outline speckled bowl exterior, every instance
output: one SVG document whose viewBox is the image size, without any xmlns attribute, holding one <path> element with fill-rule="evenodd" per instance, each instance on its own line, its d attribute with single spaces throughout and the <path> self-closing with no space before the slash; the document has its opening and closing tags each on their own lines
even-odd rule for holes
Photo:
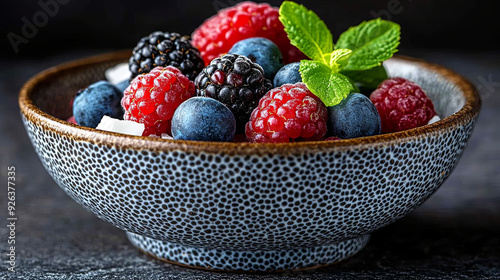
<svg viewBox="0 0 500 280">
<path fill-rule="evenodd" d="M 131 242 L 142 250 L 160 259 L 189 266 L 220 270 L 264 271 L 307 268 L 334 263 L 355 254 L 366 245 L 370 233 L 404 216 L 421 204 L 438 188 L 451 173 L 468 141 L 480 108 L 480 100 L 474 87 L 462 77 L 442 67 L 414 59 L 401 57 L 394 58 L 385 63 L 389 76 L 401 76 L 417 82 L 426 90 L 443 120 L 431 125 L 396 133 L 340 141 L 275 144 L 221 143 L 169 140 L 130 136 L 82 127 L 63 121 L 71 115 L 70 102 L 77 90 L 103 78 L 105 69 L 127 59 L 130 52 L 117 52 L 57 66 L 35 76 L 22 89 L 19 100 L 23 120 L 30 139 L 43 165 L 61 188 L 88 211 L 126 231 Z"/>
</svg>

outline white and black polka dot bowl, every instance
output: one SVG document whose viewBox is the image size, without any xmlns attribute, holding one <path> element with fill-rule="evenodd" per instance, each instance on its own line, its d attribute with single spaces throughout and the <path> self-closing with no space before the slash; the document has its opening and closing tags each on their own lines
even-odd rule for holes
<svg viewBox="0 0 500 280">
<path fill-rule="evenodd" d="M 87 210 L 127 232 L 129 240 L 141 250 L 161 260 L 198 268 L 239 271 L 269 271 L 310 268 L 334 263 L 354 255 L 367 244 L 370 233 L 404 216 L 425 201 L 450 175 L 468 141 L 480 108 L 480 100 L 474 87 L 460 76 L 442 67 L 410 58 L 393 58 L 385 64 L 391 76 L 401 76 L 417 82 L 428 92 L 442 120 L 430 125 L 402 132 L 342 141 L 276 144 L 220 143 L 167 140 L 130 136 L 81 127 L 62 121 L 71 115 L 70 102 L 77 90 L 103 78 L 105 69 L 128 59 L 128 51 L 89 58 L 51 68 L 32 78 L 22 89 L 19 100 L 23 119 L 28 135 L 45 168 L 62 189 Z"/>
</svg>

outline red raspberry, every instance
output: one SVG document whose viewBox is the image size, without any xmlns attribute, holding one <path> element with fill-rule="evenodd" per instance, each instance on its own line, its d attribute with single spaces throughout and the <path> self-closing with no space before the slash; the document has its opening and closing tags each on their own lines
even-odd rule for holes
<svg viewBox="0 0 500 280">
<path fill-rule="evenodd" d="M 192 44 L 199 50 L 207 66 L 214 59 L 228 52 L 235 43 L 241 40 L 253 37 L 264 37 L 274 42 L 281 49 L 284 64 L 299 61 L 307 57 L 295 47 L 291 45 L 283 26 L 279 19 L 279 8 L 271 7 L 268 3 L 258 4 L 251 2 L 243 2 L 231 7 L 221 10 L 215 15 L 205 21 L 201 26 L 196 29 L 192 35 Z"/>
<path fill-rule="evenodd" d="M 275 143 L 291 142 L 296 141 L 320 140 L 324 139 L 327 129 L 326 123 L 328 118 L 327 109 L 323 102 L 317 97 L 309 91 L 305 84 L 301 83 L 292 84 L 286 84 L 278 88 L 274 88 L 264 95 L 259 102 L 259 106 L 253 111 L 250 120 L 246 125 L 246 136 L 250 142 L 264 143 L 268 142 Z"/>
<path fill-rule="evenodd" d="M 429 120 L 436 115 L 433 103 L 428 97 L 422 88 L 416 84 L 403 78 L 398 77 L 385 80 L 369 97 L 376 107 L 380 115 L 382 127 L 381 128 L 382 133 L 401 131 L 421 126 L 428 124 Z"/>
<path fill-rule="evenodd" d="M 195 92 L 194 83 L 191 81 L 176 68 L 171 66 L 165 67 L 156 67 L 151 72 L 135 77 L 129 86 L 124 92 L 121 104 L 125 112 L 124 119 L 142 123 L 146 126 L 142 136 L 148 136 L 153 134 L 159 136 L 163 133 L 171 134 L 171 120 L 176 109 L 182 102 L 193 96 Z"/>
</svg>

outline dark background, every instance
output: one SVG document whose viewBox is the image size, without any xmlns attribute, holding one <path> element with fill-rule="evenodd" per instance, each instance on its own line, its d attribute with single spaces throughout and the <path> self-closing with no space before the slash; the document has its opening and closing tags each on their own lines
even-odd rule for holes
<svg viewBox="0 0 500 280">
<path fill-rule="evenodd" d="M 7 58 L 41 58 L 70 51 L 96 49 L 105 51 L 109 50 L 133 48 L 140 38 L 155 30 L 174 31 L 184 34 L 189 34 L 207 18 L 216 13 L 218 9 L 241 1 L 229 0 L 211 0 L 207 1 L 195 0 L 153 1 L 89 0 L 45 0 L 35 1 L 19 0 L 17 1 L 3 1 L 1 10 L 3 14 L 0 18 L 0 32 L 2 40 L 1 56 Z M 378 16 L 398 22 L 402 27 L 401 53 L 405 54 L 405 50 L 422 49 L 461 50 L 465 51 L 488 50 L 499 50 L 498 29 L 499 25 L 496 10 L 493 6 L 494 1 L 413 0 L 363 0 L 357 1 L 344 0 L 340 1 L 297 1 L 316 12 L 326 23 L 336 38 L 342 32 L 351 26 Z M 23 17 L 33 24 L 36 20 L 40 26 L 25 43 L 19 44 L 17 55 L 8 38 L 9 32 L 22 36 Z M 45 23 L 40 13 L 43 9 L 38 2 L 58 3 L 58 11 L 49 16 Z M 270 0 L 271 5 L 278 6 L 282 2 Z"/>
<path fill-rule="evenodd" d="M 33 15 L 43 10 L 35 0 L 2 1 L 0 15 L 0 182 L 7 182 L 6 174 L 7 166 L 16 165 L 16 199 L 19 218 L 17 230 L 17 274 L 8 273 L 5 261 L 7 228 L 5 223 L 7 213 L 5 187 L 0 189 L 0 279 L 39 280 L 80 279 L 84 280 L 123 279 L 215 279 L 220 280 L 263 279 L 378 279 L 467 279 L 480 280 L 500 279 L 500 153 L 498 121 L 500 117 L 500 51 L 498 13 L 491 1 L 414 0 L 300 1 L 323 18 L 336 38 L 348 27 L 380 15 L 385 19 L 388 15 L 402 26 L 402 41 L 399 53 L 416 57 L 444 66 L 464 76 L 476 86 L 483 101 L 482 110 L 467 148 L 452 175 L 432 197 L 417 209 L 399 221 L 375 232 L 366 248 L 346 261 L 320 269 L 269 274 L 241 274 L 212 272 L 190 269 L 157 261 L 135 249 L 126 238 L 124 232 L 86 211 L 59 188 L 38 160 L 21 123 L 17 101 L 17 95 L 22 85 L 32 76 L 46 68 L 65 62 L 113 50 L 133 48 L 139 39 L 154 30 L 173 31 L 189 34 L 220 7 L 234 4 L 234 0 L 200 1 L 179 0 L 171 1 L 68 0 L 26 43 L 19 46 L 19 53 L 15 53 L 7 37 L 10 31 L 22 37 L 23 17 L 33 23 Z M 271 1 L 277 7 L 281 1 Z"/>
</svg>

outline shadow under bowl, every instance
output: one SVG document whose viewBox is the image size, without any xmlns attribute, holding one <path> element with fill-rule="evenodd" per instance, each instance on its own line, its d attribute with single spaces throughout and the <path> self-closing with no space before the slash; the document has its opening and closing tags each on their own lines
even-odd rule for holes
<svg viewBox="0 0 500 280">
<path fill-rule="evenodd" d="M 84 208 L 126 232 L 130 241 L 140 249 L 162 260 L 205 269 L 249 271 L 270 271 L 307 268 L 330 264 L 352 256 L 367 244 L 370 233 L 404 216 L 424 202 L 450 175 L 468 141 L 480 108 L 480 100 L 474 87 L 462 77 L 443 67 L 406 57 L 397 57 L 385 62 L 389 75 L 405 77 L 421 85 L 433 101 L 441 120 L 433 124 L 401 132 L 339 141 L 275 144 L 224 143 L 169 140 L 131 136 L 82 127 L 63 121 L 71 116 L 71 101 L 77 90 L 104 78 L 104 70 L 128 59 L 130 52 L 116 52 L 60 65 L 38 74 L 25 84 L 19 96 L 22 119 L 34 148 L 47 171 L 62 189 Z"/>
</svg>

